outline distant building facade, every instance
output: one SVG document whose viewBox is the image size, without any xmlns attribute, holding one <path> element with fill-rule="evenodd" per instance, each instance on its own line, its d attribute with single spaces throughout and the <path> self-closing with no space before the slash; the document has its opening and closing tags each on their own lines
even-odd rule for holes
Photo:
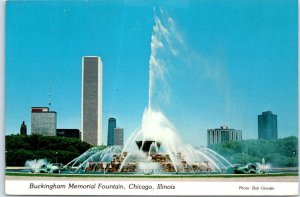
<svg viewBox="0 0 300 197">
<path fill-rule="evenodd" d="M 242 140 L 242 131 L 240 130 L 231 129 L 226 126 L 221 126 L 220 128 L 212 129 L 208 129 L 207 132 L 207 145 L 215 144 L 224 142 L 229 141 L 238 141 Z"/>
<path fill-rule="evenodd" d="M 115 128 L 114 131 L 114 145 L 123 146 L 124 144 L 124 129 L 122 128 Z"/>
<path fill-rule="evenodd" d="M 74 138 L 81 139 L 81 134 L 79 129 L 57 129 L 56 131 L 56 135 L 62 137 Z"/>
<path fill-rule="evenodd" d="M 272 113 L 271 111 L 265 111 L 267 112 L 262 112 L 262 114 L 260 115 L 258 115 L 258 139 L 264 139 L 268 140 L 272 139 L 276 139 L 278 138 L 277 123 L 277 115 Z"/>
<path fill-rule="evenodd" d="M 94 56 L 86 56 L 82 58 L 82 109 L 81 122 L 82 140 L 90 144 L 95 145 L 102 145 L 102 62 L 100 57 Z"/>
<path fill-rule="evenodd" d="M 114 145 L 114 130 L 116 127 L 116 119 L 114 118 L 109 118 L 108 123 L 108 129 L 107 142 L 107 146 L 111 146 Z"/>
<path fill-rule="evenodd" d="M 27 127 L 25 123 L 25 121 L 23 121 L 20 128 L 20 135 L 25 135 L 26 137 L 27 133 Z"/>
<path fill-rule="evenodd" d="M 47 107 L 32 107 L 31 110 L 31 134 L 37 134 L 47 136 L 56 136 L 57 119 L 57 115 L 55 111 L 49 111 L 49 108 Z"/>
</svg>

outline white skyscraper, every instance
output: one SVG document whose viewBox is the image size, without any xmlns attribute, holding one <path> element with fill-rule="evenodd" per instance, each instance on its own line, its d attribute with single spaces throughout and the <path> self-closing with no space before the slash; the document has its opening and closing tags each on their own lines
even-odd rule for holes
<svg viewBox="0 0 300 197">
<path fill-rule="evenodd" d="M 100 57 L 94 56 L 84 56 L 82 59 L 82 97 L 81 122 L 82 140 L 90 144 L 95 145 L 102 145 L 102 62 Z"/>
</svg>

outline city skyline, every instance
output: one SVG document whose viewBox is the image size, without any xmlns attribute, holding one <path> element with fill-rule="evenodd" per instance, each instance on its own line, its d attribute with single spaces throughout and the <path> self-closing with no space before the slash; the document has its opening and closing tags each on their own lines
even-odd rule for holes
<svg viewBox="0 0 300 197">
<path fill-rule="evenodd" d="M 184 142 L 197 146 L 205 146 L 207 139 L 207 129 L 225 125 L 243 130 L 243 139 L 257 139 L 257 115 L 264 111 L 272 111 L 278 115 L 278 138 L 298 134 L 297 107 L 297 1 L 253 1 L 245 3 L 237 0 L 228 6 L 226 2 L 187 1 L 182 5 L 178 2 L 167 1 L 161 4 L 145 2 L 113 2 L 79 2 L 75 3 L 61 2 L 7 2 L 6 37 L 6 109 L 5 134 L 18 134 L 21 121 L 30 122 L 30 107 L 35 106 L 46 106 L 51 93 L 51 110 L 57 111 L 57 128 L 80 128 L 81 100 L 81 57 L 88 55 L 100 56 L 103 62 L 103 119 L 102 131 L 107 131 L 107 120 L 111 117 L 115 117 L 124 130 L 124 143 L 128 139 L 129 135 L 140 127 L 143 113 L 148 104 L 149 88 L 149 60 L 151 53 L 151 39 L 155 13 L 170 22 L 169 30 L 177 41 L 171 43 L 172 55 L 165 52 L 167 63 L 168 97 L 161 110 L 174 125 Z M 102 143 L 108 141 L 104 133 Z M 28 134 L 31 127 L 27 127 Z"/>
</svg>

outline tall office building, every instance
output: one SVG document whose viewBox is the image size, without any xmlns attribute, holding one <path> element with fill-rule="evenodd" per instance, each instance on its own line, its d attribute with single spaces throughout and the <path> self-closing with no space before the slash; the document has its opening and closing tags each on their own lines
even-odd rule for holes
<svg viewBox="0 0 300 197">
<path fill-rule="evenodd" d="M 95 145 L 102 145 L 102 62 L 100 57 L 94 56 L 86 56 L 82 58 L 82 109 L 81 114 L 82 112 L 81 122 L 82 140 L 90 144 Z"/>
<path fill-rule="evenodd" d="M 268 139 L 266 140 L 272 139 L 276 139 L 278 138 L 277 129 L 277 115 L 271 113 L 273 112 L 269 111 L 265 111 L 267 112 L 262 112 L 262 114 L 260 115 L 258 115 L 258 138 L 261 139 Z"/>
<path fill-rule="evenodd" d="M 114 131 L 114 145 L 123 146 L 124 142 L 124 139 L 123 141 L 124 137 L 123 137 L 124 133 L 123 135 L 124 131 L 123 128 L 115 128 Z"/>
<path fill-rule="evenodd" d="M 114 118 L 109 118 L 108 123 L 108 131 L 107 142 L 107 146 L 111 146 L 114 145 L 114 130 L 116 127 L 116 119 Z"/>
<path fill-rule="evenodd" d="M 238 141 L 242 140 L 242 131 L 240 130 L 230 129 L 226 126 L 221 126 L 220 128 L 212 129 L 208 129 L 207 132 L 207 145 L 220 143 L 228 141 Z"/>
<path fill-rule="evenodd" d="M 57 118 L 56 112 L 54 111 L 49 111 L 49 108 L 47 107 L 32 107 L 31 114 L 31 134 L 37 134 L 47 136 L 56 136 Z"/>
</svg>

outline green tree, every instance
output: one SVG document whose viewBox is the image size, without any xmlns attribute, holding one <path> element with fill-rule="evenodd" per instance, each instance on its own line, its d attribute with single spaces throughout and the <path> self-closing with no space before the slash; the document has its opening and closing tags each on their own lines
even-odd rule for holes
<svg viewBox="0 0 300 197">
<path fill-rule="evenodd" d="M 50 162 L 57 162 L 61 163 L 66 164 L 73 159 L 77 157 L 81 154 L 87 150 L 92 147 L 89 143 L 83 142 L 78 139 L 53 136 L 29 135 L 31 136 L 11 135 L 7 135 L 5 138 L 6 160 L 6 166 L 24 166 L 26 160 L 40 159 L 46 158 Z"/>
<path fill-rule="evenodd" d="M 232 163 L 247 163 L 251 162 L 252 163 L 261 162 L 263 157 L 266 162 L 271 164 L 274 167 L 290 167 L 298 165 L 298 138 L 294 136 L 290 136 L 285 138 L 272 140 L 254 140 L 232 141 L 228 141 L 223 143 L 210 145 L 209 147 L 225 157 Z"/>
</svg>

